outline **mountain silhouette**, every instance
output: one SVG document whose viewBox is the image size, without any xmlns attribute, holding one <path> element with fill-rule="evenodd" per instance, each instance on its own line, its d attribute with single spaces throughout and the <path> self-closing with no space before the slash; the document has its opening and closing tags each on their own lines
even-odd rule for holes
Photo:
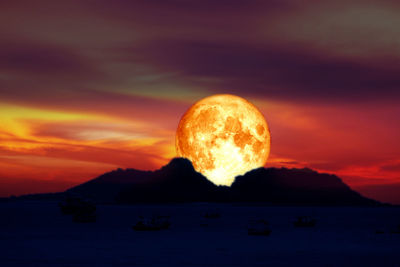
<svg viewBox="0 0 400 267">
<path fill-rule="evenodd" d="M 65 194 L 73 194 L 92 199 L 97 202 L 110 203 L 156 203 L 179 202 L 253 202 L 268 203 L 274 205 L 380 205 L 377 201 L 363 197 L 345 184 L 339 177 L 329 174 L 322 174 L 310 169 L 264 168 L 255 169 L 242 176 L 237 176 L 231 187 L 221 186 L 216 186 L 201 174 L 195 171 L 190 161 L 183 158 L 174 158 L 167 165 L 156 171 L 143 171 L 132 169 L 120 169 L 106 173 L 92 180 L 67 190 Z"/>
<path fill-rule="evenodd" d="M 308 168 L 300 169 L 274 168 L 259 168 L 251 171 L 242 176 L 237 176 L 231 188 L 235 200 L 246 202 L 270 202 L 276 204 L 289 204 L 294 205 L 298 204 L 323 205 L 374 205 L 378 203 L 377 201 L 363 197 L 344 183 L 339 177 L 331 174 L 319 173 Z"/>
<path fill-rule="evenodd" d="M 67 190 L 67 193 L 77 194 L 100 202 L 180 202 L 203 201 L 208 201 L 213 195 L 217 194 L 218 187 L 208 180 L 201 174 L 195 171 L 190 161 L 183 158 L 174 158 L 170 163 L 158 170 L 154 171 L 142 171 L 131 169 L 124 170 L 120 169 L 102 175 L 90 181 Z"/>
</svg>

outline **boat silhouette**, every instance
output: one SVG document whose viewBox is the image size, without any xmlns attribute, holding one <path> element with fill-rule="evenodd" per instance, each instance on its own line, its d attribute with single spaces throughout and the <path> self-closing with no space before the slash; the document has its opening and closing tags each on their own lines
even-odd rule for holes
<svg viewBox="0 0 400 267">
<path fill-rule="evenodd" d="M 316 224 L 316 219 L 309 216 L 299 216 L 295 222 L 294 220 L 294 226 L 297 227 L 314 227 Z"/>
<path fill-rule="evenodd" d="M 141 217 L 140 216 L 140 220 L 132 227 L 135 231 L 152 231 L 165 230 L 169 228 L 170 226 L 169 216 L 153 216 L 149 218 Z"/>
<path fill-rule="evenodd" d="M 265 220 L 254 220 L 256 221 L 251 221 L 248 227 L 248 235 L 265 236 L 269 236 L 271 232 L 271 230 L 269 226 L 269 222 Z"/>
</svg>

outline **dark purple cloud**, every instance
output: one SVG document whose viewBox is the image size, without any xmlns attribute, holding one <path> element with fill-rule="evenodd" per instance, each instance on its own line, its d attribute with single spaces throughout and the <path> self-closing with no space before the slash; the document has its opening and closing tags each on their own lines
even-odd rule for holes
<svg viewBox="0 0 400 267">
<path fill-rule="evenodd" d="M 273 0 L 263 1 L 180 1 L 176 0 L 164 1 L 104 1 L 79 1 L 60 4 L 49 1 L 36 5 L 9 3 L 1 6 L 11 18 L 9 29 L 16 28 L 14 34 L 4 34 L 4 43 L 0 44 L 0 72 L 9 80 L 0 80 L 0 91 L 24 89 L 37 91 L 44 97 L 53 90 L 67 90 L 79 97 L 81 90 L 89 83 L 96 89 L 126 88 L 132 92 L 147 90 L 146 84 L 137 85 L 131 81 L 143 74 L 133 71 L 141 68 L 150 70 L 146 75 L 157 75 L 161 73 L 175 73 L 174 82 L 183 82 L 189 87 L 203 87 L 210 92 L 226 92 L 249 96 L 292 101 L 357 102 L 369 100 L 378 101 L 391 101 L 399 96 L 400 77 L 400 65 L 395 59 L 386 59 L 359 61 L 353 58 L 337 57 L 335 53 L 322 53 L 305 44 L 299 45 L 284 34 L 263 35 L 263 33 L 276 28 L 276 23 L 291 22 L 289 18 L 318 3 L 318 12 L 330 12 L 317 1 L 298 2 Z M 67 44 L 59 43 L 61 30 L 74 41 Z M 39 25 L 50 25 L 61 22 L 62 30 L 56 27 L 41 29 Z M 112 26 L 116 35 L 101 39 L 101 33 L 107 35 Z M 90 35 L 99 42 L 85 43 Z M 163 90 L 163 84 L 158 84 L 156 90 Z M 68 28 L 68 21 L 78 23 Z M 100 31 L 90 32 L 94 26 Z M 345 10 L 346 5 L 337 3 Z M 316 29 L 310 28 L 310 33 Z M 28 36 L 26 32 L 34 33 Z"/>
<path fill-rule="evenodd" d="M 196 42 L 162 40 L 156 43 L 151 43 L 139 48 L 127 49 L 126 54 L 141 57 L 142 61 L 150 62 L 156 66 L 167 70 L 181 73 L 182 79 L 213 78 L 218 81 L 213 85 L 223 91 L 229 91 L 241 94 L 250 94 L 288 100 L 310 100 L 341 101 L 384 100 L 399 96 L 400 80 L 400 65 L 387 64 L 383 62 L 362 64 L 349 60 L 327 56 L 322 56 L 311 52 L 301 47 L 296 48 L 228 43 Z"/>
<path fill-rule="evenodd" d="M 252 1 L 240 0 L 222 0 L 218 1 L 208 0 L 201 1 L 161 0 L 152 1 L 140 0 L 132 1 L 116 0 L 111 3 L 105 0 L 96 1 L 96 7 L 89 3 L 93 11 L 107 17 L 126 21 L 137 22 L 138 18 L 143 22 L 154 24 L 169 25 L 173 23 L 185 22 L 188 23 L 198 21 L 206 22 L 208 20 L 223 20 L 234 15 L 243 18 L 245 17 L 249 19 L 256 14 L 268 14 L 272 12 L 277 12 L 289 9 L 297 4 L 290 1 L 282 0 L 256 0 Z M 230 21 L 230 23 L 237 23 L 240 21 Z M 184 23 L 181 27 L 188 27 Z"/>
<path fill-rule="evenodd" d="M 96 76 L 101 76 L 105 74 L 100 72 L 95 65 L 82 55 L 72 48 L 63 47 L 63 46 L 44 43 L 30 42 L 26 41 L 24 42 L 21 41 L 15 42 L 0 43 L 0 71 L 11 74 L 28 75 L 44 75 L 50 78 L 54 75 L 59 76 L 67 76 L 65 75 L 89 78 Z"/>
</svg>

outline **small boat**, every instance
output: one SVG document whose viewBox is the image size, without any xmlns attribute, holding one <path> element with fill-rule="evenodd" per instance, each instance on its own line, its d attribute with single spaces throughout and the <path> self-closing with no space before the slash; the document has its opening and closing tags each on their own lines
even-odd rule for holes
<svg viewBox="0 0 400 267">
<path fill-rule="evenodd" d="M 63 214 L 72 215 L 79 213 L 94 213 L 96 210 L 96 206 L 92 203 L 88 201 L 78 197 L 74 196 L 70 196 L 63 200 L 63 201 L 59 202 L 59 205 L 60 209 Z"/>
<path fill-rule="evenodd" d="M 205 213 L 203 217 L 207 219 L 215 219 L 220 218 L 221 215 L 220 212 L 216 211 L 209 211 Z"/>
<path fill-rule="evenodd" d="M 316 219 L 309 216 L 299 216 L 295 222 L 294 220 L 294 226 L 297 227 L 314 227 L 316 224 Z"/>
<path fill-rule="evenodd" d="M 264 220 L 257 220 L 251 222 L 248 228 L 248 235 L 265 236 L 269 236 L 271 232 L 271 230 L 269 226 L 269 222 Z"/>
<path fill-rule="evenodd" d="M 146 218 L 142 217 L 140 219 L 132 228 L 137 231 L 155 231 L 168 229 L 170 226 L 169 217 L 167 216 L 154 216 L 150 218 Z"/>
</svg>

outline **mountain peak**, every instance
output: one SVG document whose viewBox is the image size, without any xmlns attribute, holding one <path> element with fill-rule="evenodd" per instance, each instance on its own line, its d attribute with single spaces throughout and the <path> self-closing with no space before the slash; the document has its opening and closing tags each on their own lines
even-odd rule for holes
<svg viewBox="0 0 400 267">
<path fill-rule="evenodd" d="M 185 158 L 175 157 L 177 158 L 174 158 L 166 165 L 161 169 L 165 169 L 163 168 L 178 170 L 193 171 L 193 172 L 195 171 L 191 161 Z"/>
</svg>

